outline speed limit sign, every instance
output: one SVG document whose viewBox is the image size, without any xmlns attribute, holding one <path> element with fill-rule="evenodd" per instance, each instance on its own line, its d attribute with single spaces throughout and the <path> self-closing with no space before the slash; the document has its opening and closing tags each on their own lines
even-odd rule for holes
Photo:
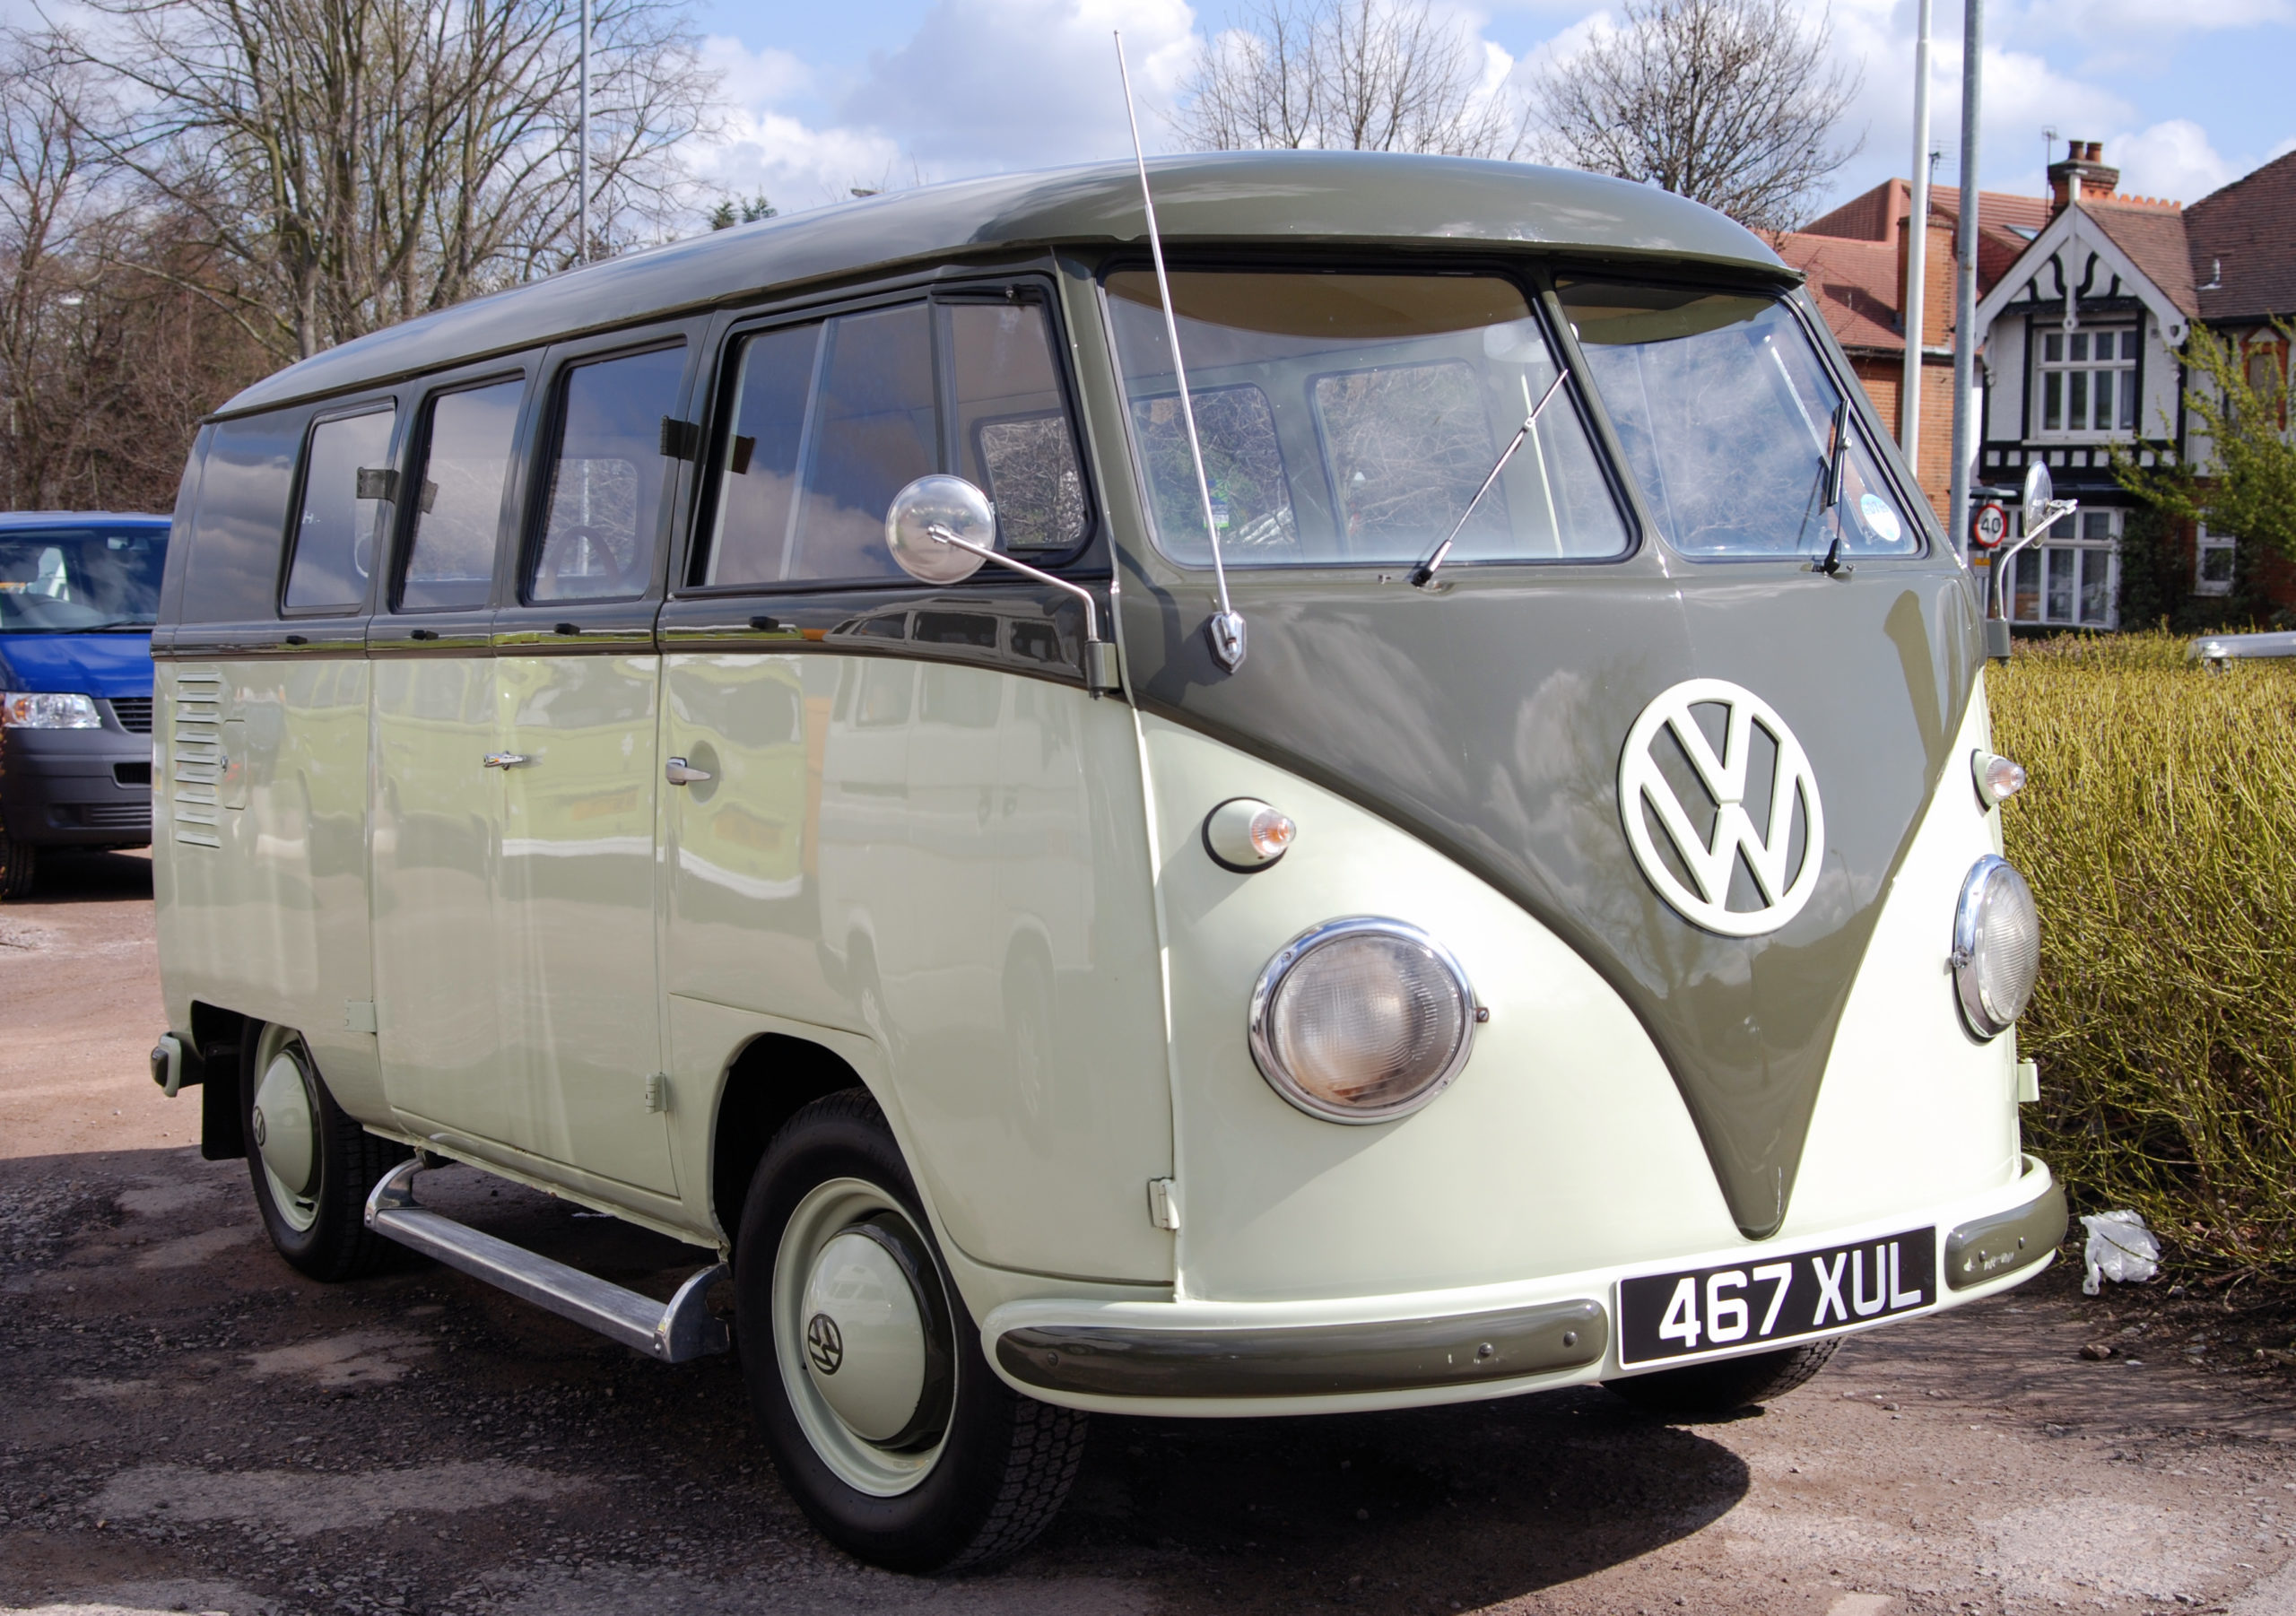
<svg viewBox="0 0 2296 1616">
<path fill-rule="evenodd" d="M 1996 503 L 1987 503 L 1978 509 L 1972 522 L 1972 540 L 1978 546 L 1989 551 L 1999 545 L 2006 535 L 2007 523 L 2004 508 Z"/>
</svg>

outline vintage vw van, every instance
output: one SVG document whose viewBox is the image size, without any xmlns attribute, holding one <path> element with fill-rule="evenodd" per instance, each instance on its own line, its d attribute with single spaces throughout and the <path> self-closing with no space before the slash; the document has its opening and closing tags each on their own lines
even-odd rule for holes
<svg viewBox="0 0 2296 1616">
<path fill-rule="evenodd" d="M 242 1155 L 279 1251 L 315 1277 L 348 1278 L 412 1246 L 669 1361 L 734 1346 L 780 1473 L 823 1532 L 864 1559 L 916 1570 L 971 1564 L 1023 1544 L 1058 1507 L 1092 1410 L 1215 1416 L 1410 1407 L 1599 1381 L 1664 1412 L 1733 1408 L 1805 1380 L 1841 1335 L 1983 1297 L 2037 1273 L 2065 1230 L 2062 1192 L 2020 1145 L 2014 1031 L 2039 958 L 2031 894 L 2001 856 L 1998 805 L 2023 777 L 1989 752 L 1979 600 L 1790 271 L 1720 215 L 1642 187 L 1474 161 L 1285 152 L 1151 164 L 1171 277 L 1168 323 L 1134 169 L 1109 166 L 935 187 L 709 235 L 451 308 L 303 361 L 239 395 L 203 428 L 185 479 L 161 606 L 158 906 L 169 1020 L 154 1076 L 201 1089 L 207 1154 Z M 423 1208 L 421 1171 L 454 1160 L 691 1243 L 696 1272 L 666 1300 L 613 1286 Z M 1225 595 L 1242 635 L 1206 632 Z M 704 1296 L 730 1279 L 732 1329 Z"/>
</svg>

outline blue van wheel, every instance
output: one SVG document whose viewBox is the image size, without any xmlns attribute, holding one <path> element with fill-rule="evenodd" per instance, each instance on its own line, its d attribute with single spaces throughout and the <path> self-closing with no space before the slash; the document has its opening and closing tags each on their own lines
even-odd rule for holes
<svg viewBox="0 0 2296 1616">
<path fill-rule="evenodd" d="M 22 899 L 31 894 L 37 877 L 37 848 L 30 844 L 0 830 L 0 900 Z"/>
</svg>

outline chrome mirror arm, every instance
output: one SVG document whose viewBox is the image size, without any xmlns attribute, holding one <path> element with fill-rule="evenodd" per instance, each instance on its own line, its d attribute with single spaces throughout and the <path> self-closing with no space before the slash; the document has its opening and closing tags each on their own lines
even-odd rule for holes
<svg viewBox="0 0 2296 1616">
<path fill-rule="evenodd" d="M 1119 689 L 1113 643 L 1100 638 L 1097 602 L 1088 588 L 1048 573 L 990 547 L 960 537 L 939 522 L 929 523 L 925 530 L 935 540 L 1005 568 L 1072 596 L 1083 604 L 1085 628 L 1084 669 L 1089 688 L 1097 689 Z"/>
</svg>

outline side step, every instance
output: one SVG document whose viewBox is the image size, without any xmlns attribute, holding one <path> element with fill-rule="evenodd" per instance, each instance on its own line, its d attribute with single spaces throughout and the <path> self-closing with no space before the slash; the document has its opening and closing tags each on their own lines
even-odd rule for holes
<svg viewBox="0 0 2296 1616">
<path fill-rule="evenodd" d="M 666 1363 L 683 1362 L 730 1350 L 727 1328 L 704 1305 L 705 1294 L 728 1273 L 722 1263 L 690 1276 L 666 1305 L 507 1242 L 417 1205 L 412 1193 L 412 1178 L 424 1165 L 420 1155 L 398 1166 L 375 1186 L 365 1205 L 365 1223 L 378 1233 Z"/>
</svg>

